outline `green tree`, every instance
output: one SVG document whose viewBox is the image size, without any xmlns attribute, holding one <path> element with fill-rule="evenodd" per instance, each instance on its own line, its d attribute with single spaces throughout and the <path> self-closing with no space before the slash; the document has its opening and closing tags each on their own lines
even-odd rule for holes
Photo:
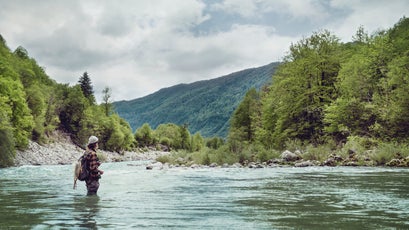
<svg viewBox="0 0 409 230">
<path fill-rule="evenodd" d="M 255 88 L 251 88 L 246 94 L 243 100 L 234 112 L 231 119 L 230 128 L 231 131 L 236 130 L 240 130 L 245 133 L 245 138 L 241 141 L 246 141 L 251 142 L 254 140 L 254 136 L 256 128 L 257 120 L 258 119 L 257 115 L 259 111 L 260 104 L 259 103 L 260 100 L 258 92 Z"/>
<path fill-rule="evenodd" d="M 16 73 L 6 66 L 0 63 L 0 97 L 2 97 L 4 101 L 3 106 L 5 106 L 5 109 L 9 111 L 11 110 L 11 114 L 9 114 L 9 120 L 13 127 L 13 134 L 16 147 L 20 149 L 24 149 L 28 144 L 33 127 L 33 117 L 25 99 L 26 97 L 23 86 L 16 75 Z"/>
<path fill-rule="evenodd" d="M 18 57 L 23 59 L 27 59 L 29 58 L 27 50 L 21 46 L 19 46 L 14 52 L 14 54 Z"/>
<path fill-rule="evenodd" d="M 183 124 L 185 125 L 179 126 L 180 138 L 180 148 L 183 149 L 190 149 L 190 133 L 188 129 L 188 125 L 187 124 Z"/>
<path fill-rule="evenodd" d="M 57 129 L 60 123 L 59 117 L 57 109 L 59 104 L 60 98 L 59 99 L 57 95 L 58 90 L 58 86 L 55 86 L 57 87 L 51 89 L 51 92 L 46 100 L 46 110 L 44 116 L 44 130 L 46 135 L 48 136 L 52 133 L 51 132 Z"/>
<path fill-rule="evenodd" d="M 386 85 L 388 92 L 388 96 L 385 102 L 388 102 L 384 109 L 385 113 L 381 113 L 381 119 L 389 122 L 384 122 L 384 132 L 387 132 L 389 136 L 400 140 L 409 138 L 409 48 L 406 54 L 395 58 L 389 63 L 388 68 L 389 70 L 387 74 L 388 78 Z"/>
<path fill-rule="evenodd" d="M 221 147 L 224 143 L 224 140 L 222 138 L 218 137 L 214 137 L 210 138 L 206 138 L 205 140 L 205 143 L 206 147 L 213 149 L 217 149 Z"/>
<path fill-rule="evenodd" d="M 10 121 L 10 117 L 12 116 L 12 112 L 10 107 L 7 104 L 8 99 L 4 96 L 0 96 L 0 167 L 5 167 L 13 165 L 13 161 L 15 153 L 15 146 L 13 134 L 13 128 Z"/>
<path fill-rule="evenodd" d="M 112 104 L 110 100 L 111 96 L 111 88 L 107 87 L 105 87 L 102 92 L 103 94 L 103 102 L 102 106 L 103 106 L 105 111 L 105 115 L 108 116 L 112 113 L 113 107 L 112 109 Z"/>
<path fill-rule="evenodd" d="M 45 136 L 44 138 L 45 131 L 44 127 L 45 121 L 46 104 L 45 102 L 46 96 L 42 93 L 44 92 L 38 84 L 34 84 L 27 88 L 26 89 L 27 98 L 26 100 L 31 111 L 34 121 L 34 128 L 32 134 L 32 140 L 40 142 L 44 142 Z"/>
<path fill-rule="evenodd" d="M 172 123 L 168 123 L 166 124 L 161 124 L 155 129 L 154 134 L 156 139 L 159 140 L 159 143 L 169 143 L 169 147 L 177 150 L 182 148 L 182 139 L 180 130 L 181 130 L 180 126 L 177 125 Z"/>
<path fill-rule="evenodd" d="M 71 133 L 75 139 L 76 143 L 81 144 L 80 139 L 78 139 L 77 135 L 82 128 L 81 123 L 85 116 L 85 112 L 89 105 L 89 101 L 83 95 L 80 87 L 77 85 L 72 87 L 68 87 L 64 89 L 62 100 L 62 103 L 58 109 L 59 112 L 60 128 L 66 132 Z"/>
<path fill-rule="evenodd" d="M 133 142 L 133 137 L 131 129 L 128 123 L 124 122 L 124 120 L 117 115 L 112 115 L 109 120 L 111 129 L 110 134 L 107 139 L 105 145 L 105 149 L 109 151 L 115 151 L 120 153 L 124 151 L 125 150 L 129 150 Z"/>
<path fill-rule="evenodd" d="M 89 76 L 87 72 L 84 72 L 82 76 L 80 78 L 78 82 L 81 88 L 83 94 L 91 103 L 91 104 L 95 103 L 95 100 L 93 88 L 90 77 Z"/>
<path fill-rule="evenodd" d="M 199 132 L 196 132 L 191 138 L 191 145 L 190 143 L 191 148 L 190 151 L 192 152 L 196 151 L 200 151 L 204 146 L 204 139 Z"/>
<path fill-rule="evenodd" d="M 306 141 L 316 144 L 322 143 L 323 131 L 324 127 L 323 120 L 324 113 L 323 108 L 330 103 L 336 97 L 335 84 L 340 66 L 340 46 L 339 39 L 332 35 L 327 31 L 323 31 L 319 33 L 315 33 L 309 38 L 302 40 L 296 44 L 291 45 L 289 55 L 285 57 L 285 62 L 281 65 L 274 76 L 274 83 L 271 88 L 268 97 L 263 99 L 263 112 L 268 112 L 271 114 L 264 114 L 262 124 L 266 124 L 273 130 L 267 131 L 272 133 L 271 138 L 276 148 L 283 148 L 282 144 L 288 139 L 298 139 L 302 141 Z M 262 131 L 258 133 L 267 136 Z"/>
<path fill-rule="evenodd" d="M 154 138 L 153 131 L 148 123 L 145 123 L 141 126 L 143 127 L 138 128 L 135 133 L 135 139 L 139 146 L 149 146 L 153 144 L 154 142 Z"/>
<path fill-rule="evenodd" d="M 335 100 L 326 108 L 324 121 L 328 126 L 324 129 L 333 136 L 336 140 L 345 142 L 348 135 L 370 136 L 371 128 L 376 123 L 376 114 L 375 105 L 373 101 L 374 94 L 379 91 L 379 79 L 383 77 L 378 75 L 379 67 L 376 63 L 378 54 L 375 46 L 371 45 L 372 41 L 367 43 L 360 43 L 355 46 L 353 55 L 348 58 L 343 64 L 343 68 L 340 70 L 336 86 L 339 97 Z"/>
<path fill-rule="evenodd" d="M 378 48 L 379 52 L 376 64 L 379 66 L 378 71 L 382 73 L 382 77 L 379 81 L 380 89 L 374 97 L 374 101 L 377 106 L 379 116 L 377 130 L 377 134 L 385 139 L 401 141 L 406 141 L 409 137 L 409 127 L 408 123 L 409 109 L 408 79 L 409 69 L 408 63 L 409 57 L 409 19 L 404 17 L 381 38 L 385 38 L 382 43 L 378 42 Z"/>
</svg>

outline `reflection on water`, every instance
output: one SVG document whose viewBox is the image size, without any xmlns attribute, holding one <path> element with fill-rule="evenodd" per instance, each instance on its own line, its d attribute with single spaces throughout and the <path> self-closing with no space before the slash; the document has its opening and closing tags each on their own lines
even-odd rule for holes
<svg viewBox="0 0 409 230">
<path fill-rule="evenodd" d="M 99 196 L 82 196 L 80 197 L 74 197 L 73 205 L 74 207 L 74 212 L 75 214 L 74 219 L 78 222 L 80 227 L 83 227 L 89 229 L 97 229 L 97 222 L 96 217 L 100 209 L 99 204 L 99 200 L 100 200 Z"/>
<path fill-rule="evenodd" d="M 85 183 L 79 182 L 77 190 L 72 190 L 71 166 L 29 166 L 6 169 L 0 169 L 0 229 L 161 229 L 165 228 L 178 229 L 323 229 L 409 229 L 409 169 L 365 168 L 329 168 L 321 167 L 299 168 L 249 169 L 189 169 L 145 170 L 144 163 L 136 162 L 131 165 L 124 163 L 104 164 L 105 173 L 97 196 L 86 196 Z"/>
</svg>

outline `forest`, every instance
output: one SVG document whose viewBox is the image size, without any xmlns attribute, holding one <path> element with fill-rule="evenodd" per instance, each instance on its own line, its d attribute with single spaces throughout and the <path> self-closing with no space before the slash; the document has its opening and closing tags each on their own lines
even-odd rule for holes
<svg viewBox="0 0 409 230">
<path fill-rule="evenodd" d="M 396 166 L 409 166 L 409 149 L 408 145 L 409 125 L 409 19 L 403 17 L 390 29 L 369 34 L 363 27 L 358 28 L 350 43 L 342 43 L 337 37 L 326 30 L 318 31 L 290 46 L 288 54 L 273 76 L 273 83 L 264 87 L 260 90 L 250 89 L 231 117 L 228 137 L 225 142 L 216 149 L 207 149 L 193 154 L 181 153 L 172 158 L 183 158 L 207 165 L 211 161 L 220 164 L 231 164 L 235 162 L 265 162 L 279 157 L 283 150 L 296 151 L 303 160 L 322 162 L 330 157 L 344 159 L 354 156 L 354 165 L 377 166 L 381 165 Z M 171 157 L 161 161 L 175 162 Z"/>
<path fill-rule="evenodd" d="M 6 41 L 0 34 L 0 167 L 13 166 L 13 161 L 16 151 L 26 149 L 30 140 L 45 145 L 49 140 L 49 136 L 57 129 L 69 134 L 72 140 L 79 146 L 84 147 L 87 138 L 91 135 L 100 136 L 102 148 L 111 151 L 120 151 L 131 148 L 134 139 L 131 128 L 127 122 L 112 112 L 112 106 L 110 102 L 111 93 L 108 87 L 104 89 L 103 103 L 97 106 L 90 77 L 87 72 L 80 76 L 77 84 L 73 86 L 56 82 L 46 75 L 45 70 L 36 63 L 35 59 L 29 57 L 27 50 L 20 46 L 12 53 L 7 46 Z"/>
<path fill-rule="evenodd" d="M 409 154 L 407 143 L 409 131 L 409 19 L 403 17 L 390 29 L 369 34 L 363 27 L 358 28 L 351 42 L 343 43 L 337 37 L 326 30 L 319 31 L 291 45 L 288 53 L 272 77 L 273 81 L 260 90 L 250 89 L 231 117 L 227 139 L 216 137 L 204 139 L 199 132 L 191 136 L 187 125 L 163 124 L 152 130 L 149 124 L 144 124 L 133 133 L 128 122 L 114 113 L 110 102 L 111 90 L 105 87 L 103 102 L 98 105 L 95 100 L 90 76 L 85 71 L 76 85 L 59 84 L 50 79 L 23 47 L 19 47 L 13 52 L 7 47 L 5 39 L 0 36 L 0 166 L 11 166 L 16 149 L 25 149 L 30 140 L 45 144 L 50 133 L 58 129 L 70 134 L 75 143 L 82 145 L 90 134 L 101 137 L 102 149 L 119 152 L 140 147 L 165 147 L 176 152 L 159 160 L 163 162 L 173 162 L 177 159 L 204 164 L 215 162 L 219 164 L 250 161 L 266 161 L 275 157 L 283 150 L 299 151 L 304 159 L 321 161 L 333 154 L 344 156 L 352 151 L 357 153 L 361 162 L 370 160 L 376 165 L 384 165 L 394 158 L 407 158 Z"/>
</svg>

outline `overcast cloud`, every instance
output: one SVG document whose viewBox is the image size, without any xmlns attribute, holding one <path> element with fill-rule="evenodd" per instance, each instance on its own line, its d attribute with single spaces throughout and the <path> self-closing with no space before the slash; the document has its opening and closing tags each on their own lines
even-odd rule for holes
<svg viewBox="0 0 409 230">
<path fill-rule="evenodd" d="M 101 90 L 107 86 L 111 88 L 113 101 L 129 100 L 145 96 L 162 88 L 179 84 L 214 78 L 247 68 L 256 67 L 282 60 L 290 45 L 323 29 L 327 29 L 340 38 L 344 42 L 349 42 L 361 24 L 368 33 L 392 27 L 401 17 L 409 15 L 409 1 L 405 0 L 218 0 L 96 0 L 92 1 L 86 0 L 0 0 L 0 33 L 7 42 L 9 49 L 14 50 L 20 45 L 27 49 L 29 55 L 45 68 L 48 75 L 60 83 L 76 84 L 80 76 L 87 70 L 91 79 L 97 100 L 101 101 Z"/>
</svg>

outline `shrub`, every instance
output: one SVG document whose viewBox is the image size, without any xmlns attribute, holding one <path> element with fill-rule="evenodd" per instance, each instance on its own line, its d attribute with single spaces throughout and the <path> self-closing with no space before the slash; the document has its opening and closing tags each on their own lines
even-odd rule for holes
<svg viewBox="0 0 409 230">
<path fill-rule="evenodd" d="M 170 161 L 170 156 L 168 155 L 162 155 L 158 157 L 157 156 L 156 161 L 163 163 L 161 164 L 170 163 L 171 159 Z"/>
<path fill-rule="evenodd" d="M 331 152 L 332 151 L 330 146 L 328 145 L 322 145 L 315 147 L 311 145 L 308 145 L 305 152 L 302 156 L 304 160 L 313 160 L 322 162 L 327 159 Z"/>
<path fill-rule="evenodd" d="M 409 154 L 409 149 L 407 145 L 394 143 L 381 143 L 377 149 L 371 154 L 370 159 L 374 161 L 379 165 L 385 165 L 386 163 L 399 156 L 404 158 L 408 156 Z"/>
<path fill-rule="evenodd" d="M 278 158 L 280 157 L 280 155 L 279 151 L 271 149 L 267 149 L 265 148 L 261 145 L 256 145 L 255 148 L 257 154 L 256 155 L 256 159 L 261 162 L 265 162 L 271 159 Z"/>
<path fill-rule="evenodd" d="M 338 151 L 338 154 L 342 156 L 343 158 L 347 158 L 349 155 L 350 149 L 358 154 L 362 154 L 372 146 L 370 139 L 362 137 L 355 136 L 351 136 L 349 137 L 348 137 L 347 141 L 343 147 Z"/>
<path fill-rule="evenodd" d="M 219 164 L 219 165 L 226 164 L 232 164 L 238 162 L 238 158 L 236 154 L 229 151 L 229 146 L 227 145 L 223 145 L 218 149 L 214 151 L 213 150 L 214 154 L 209 156 L 211 161 L 211 162 L 215 162 Z"/>
<path fill-rule="evenodd" d="M 297 150 L 301 150 L 301 149 L 303 146 L 303 142 L 301 140 L 297 139 L 289 139 L 285 142 L 285 146 L 286 150 L 288 150 L 292 152 L 295 152 Z"/>
</svg>

